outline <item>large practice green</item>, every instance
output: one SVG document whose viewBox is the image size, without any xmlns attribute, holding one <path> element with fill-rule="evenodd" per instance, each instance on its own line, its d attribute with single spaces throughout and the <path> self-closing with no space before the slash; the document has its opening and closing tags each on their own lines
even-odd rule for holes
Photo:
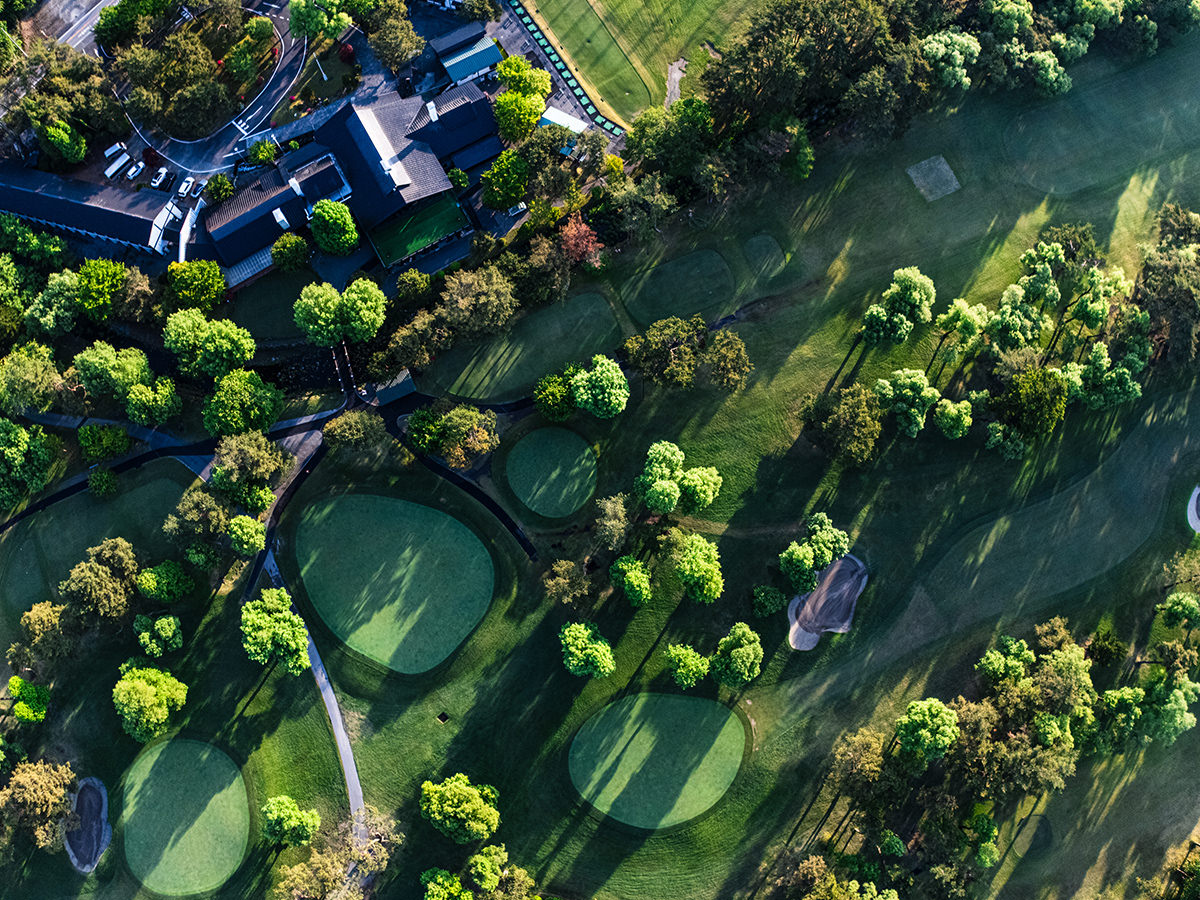
<svg viewBox="0 0 1200 900">
<path fill-rule="evenodd" d="M 492 558 L 477 536 L 457 519 L 431 507 L 377 494 L 351 493 L 305 507 L 297 532 L 297 555 L 306 593 L 315 609 L 332 631 L 352 649 L 403 674 L 417 674 L 433 668 L 454 652 L 486 612 L 493 595 L 494 577 Z"/>
<path fill-rule="evenodd" d="M 237 765 L 224 753 L 208 743 L 175 738 L 152 746 L 138 757 L 124 779 L 122 824 L 125 855 L 131 871 L 149 891 L 170 896 L 186 896 L 220 887 L 240 866 L 248 844 L 250 819 L 246 788 Z"/>
<path fill-rule="evenodd" d="M 562 518 L 575 512 L 590 499 L 595 489 L 597 470 L 595 454 L 585 440 L 575 432 L 565 428 L 550 427 L 538 429 L 521 438 L 511 450 L 504 465 L 509 485 L 518 498 L 532 511 L 548 518 Z"/>
<path fill-rule="evenodd" d="M 736 777 L 745 748 L 745 730 L 739 718 L 727 707 L 708 699 L 658 693 L 637 693 L 612 702 L 584 724 L 572 742 L 569 755 L 570 776 L 578 792 L 598 810 L 628 825 L 648 829 L 670 827 L 694 818 L 715 805 Z"/>
</svg>

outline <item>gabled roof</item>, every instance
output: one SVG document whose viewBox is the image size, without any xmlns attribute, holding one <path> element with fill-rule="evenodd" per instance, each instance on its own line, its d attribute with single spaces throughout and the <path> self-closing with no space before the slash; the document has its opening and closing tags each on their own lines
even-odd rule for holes
<svg viewBox="0 0 1200 900">
<path fill-rule="evenodd" d="M 475 45 L 486 33 L 486 29 L 483 23 L 477 22 L 472 22 L 461 26 L 447 33 L 432 39 L 427 43 L 440 58 L 468 45 Z"/>
<path fill-rule="evenodd" d="M 461 48 L 449 54 L 439 57 L 451 80 L 456 82 L 488 69 L 502 61 L 503 57 L 496 43 L 484 34 L 473 44 Z"/>
<path fill-rule="evenodd" d="M 428 143 L 436 155 L 442 159 L 453 155 L 489 136 L 495 136 L 497 128 L 491 104 L 476 84 L 469 82 L 450 89 L 426 104 L 421 104 L 409 126 L 409 137 Z M 430 103 L 434 108 L 431 112 Z"/>
<path fill-rule="evenodd" d="M 148 250 L 158 249 L 151 241 L 155 222 L 170 202 L 172 196 L 156 190 L 128 191 L 117 187 L 83 182 L 13 165 L 0 164 L 0 210 L 47 226 L 96 235 Z"/>
</svg>

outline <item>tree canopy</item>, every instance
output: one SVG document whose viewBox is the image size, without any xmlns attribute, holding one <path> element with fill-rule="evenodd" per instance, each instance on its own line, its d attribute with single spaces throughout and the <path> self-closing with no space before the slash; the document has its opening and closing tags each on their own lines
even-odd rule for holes
<svg viewBox="0 0 1200 900">
<path fill-rule="evenodd" d="M 242 606 L 241 626 L 243 645 L 250 659 L 261 664 L 273 666 L 282 663 L 289 674 L 298 675 L 310 668 L 308 652 L 308 633 L 302 618 L 291 610 L 291 598 L 286 590 L 279 588 L 264 588 L 257 599 L 249 601 Z"/>
<path fill-rule="evenodd" d="M 439 782 L 427 780 L 421 786 L 420 808 L 423 816 L 439 831 L 460 845 L 489 839 L 500 825 L 500 816 L 498 808 L 499 794 L 495 787 L 484 784 L 473 784 L 465 773 L 456 773 Z"/>
</svg>

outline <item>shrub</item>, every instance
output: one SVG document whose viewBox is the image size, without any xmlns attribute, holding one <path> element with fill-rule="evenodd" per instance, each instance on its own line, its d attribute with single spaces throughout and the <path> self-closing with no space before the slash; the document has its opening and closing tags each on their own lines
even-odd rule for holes
<svg viewBox="0 0 1200 900">
<path fill-rule="evenodd" d="M 283 272 L 292 272 L 301 270 L 308 265 L 311 253 L 307 241 L 301 236 L 287 231 L 277 239 L 271 249 L 271 259 L 276 268 Z"/>
<path fill-rule="evenodd" d="M 458 168 L 453 168 L 447 172 L 447 178 L 456 190 L 465 190 L 469 185 L 470 181 L 469 176 L 465 172 Z"/>
<path fill-rule="evenodd" d="M 761 617 L 772 615 L 785 608 L 788 601 L 786 596 L 780 589 L 767 585 L 758 585 L 753 590 L 753 602 L 755 614 Z"/>
<path fill-rule="evenodd" d="M 359 236 L 352 216 L 345 204 L 327 199 L 323 199 L 314 204 L 311 225 L 314 240 L 320 249 L 333 255 L 348 255 L 358 246 Z"/>
<path fill-rule="evenodd" d="M 759 636 L 745 622 L 737 622 L 732 627 L 729 633 L 719 642 L 717 651 L 712 658 L 711 665 L 712 674 L 718 683 L 733 689 L 738 689 L 760 674 L 763 650 Z"/>
<path fill-rule="evenodd" d="M 167 653 L 180 649 L 183 643 L 182 630 L 180 620 L 174 616 L 161 616 L 155 619 L 139 613 L 134 620 L 134 631 L 140 646 L 146 655 L 153 658 L 158 658 Z"/>
<path fill-rule="evenodd" d="M 35 724 L 44 721 L 50 697 L 50 689 L 43 685 L 37 685 L 17 675 L 9 677 L 8 686 L 9 693 L 13 700 L 12 714 L 21 724 Z"/>
<path fill-rule="evenodd" d="M 616 560 L 610 568 L 610 576 L 614 583 L 622 589 L 632 605 L 637 608 L 652 600 L 651 578 L 649 571 L 644 563 L 632 556 L 627 555 Z"/>
<path fill-rule="evenodd" d="M 570 418 L 576 408 L 571 392 L 568 380 L 565 375 L 555 373 L 543 376 L 535 385 L 533 399 L 535 407 L 542 416 L 551 422 L 563 422 Z"/>
<path fill-rule="evenodd" d="M 88 484 L 89 490 L 97 499 L 110 499 L 118 494 L 118 480 L 116 474 L 108 469 L 95 469 L 88 475 Z"/>
<path fill-rule="evenodd" d="M 358 449 L 381 446 L 392 440 L 382 417 L 368 410 L 351 410 L 332 420 L 324 427 L 323 434 L 325 442 L 334 451 L 346 447 Z"/>
<path fill-rule="evenodd" d="M 710 659 L 689 646 L 682 644 L 671 644 L 667 649 L 668 666 L 677 685 L 685 690 L 693 687 L 709 673 L 710 665 Z"/>
<path fill-rule="evenodd" d="M 490 893 L 496 890 L 499 885 L 500 880 L 508 863 L 508 856 L 504 844 L 483 847 L 480 851 L 469 858 L 466 865 L 467 872 L 470 878 L 482 891 Z"/>
<path fill-rule="evenodd" d="M 228 532 L 232 548 L 239 556 L 250 557 L 264 549 L 266 529 L 264 524 L 246 515 L 241 515 L 233 518 L 230 522 Z"/>
<path fill-rule="evenodd" d="M 602 678 L 612 674 L 615 669 L 615 662 L 610 645 L 599 633 L 595 626 L 590 623 L 570 623 L 561 628 L 560 635 L 564 665 L 570 673 L 577 676 Z"/>
<path fill-rule="evenodd" d="M 138 574 L 136 581 L 138 591 L 147 599 L 162 603 L 173 603 L 192 591 L 195 585 L 193 580 L 184 570 L 181 564 L 171 559 L 154 566 L 143 570 Z"/>
<path fill-rule="evenodd" d="M 121 426 L 111 425 L 85 425 L 78 429 L 78 438 L 81 450 L 86 460 L 92 462 L 121 455 L 128 451 L 133 441 Z"/>
</svg>

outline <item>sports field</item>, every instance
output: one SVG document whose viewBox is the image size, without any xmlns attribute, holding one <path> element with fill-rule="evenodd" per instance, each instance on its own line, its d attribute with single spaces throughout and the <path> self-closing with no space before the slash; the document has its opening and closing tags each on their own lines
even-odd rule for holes
<svg viewBox="0 0 1200 900">
<path fill-rule="evenodd" d="M 248 844 L 250 816 L 246 788 L 239 769 L 228 756 L 208 743 L 178 738 L 155 744 L 138 757 L 124 779 L 122 824 L 125 857 L 131 870 L 147 889 L 167 896 L 185 896 L 218 889 L 240 866 Z"/>
<path fill-rule="evenodd" d="M 353 650 L 402 674 L 419 674 L 436 666 L 453 653 L 485 614 L 493 596 L 494 576 L 491 555 L 474 533 L 452 516 L 428 506 L 376 494 L 351 493 L 304 508 L 297 532 L 297 555 L 307 595 L 327 626 Z"/>
<path fill-rule="evenodd" d="M 385 266 L 389 266 L 412 255 L 460 229 L 467 224 L 465 215 L 451 194 L 443 194 L 431 205 L 381 226 L 370 233 L 370 239 Z"/>
<path fill-rule="evenodd" d="M 719 801 L 737 775 L 745 747 L 745 729 L 735 713 L 719 703 L 704 698 L 656 693 L 637 693 L 615 701 L 592 718 L 579 730 L 571 745 L 569 759 L 570 776 L 579 793 L 598 810 L 623 823 L 645 829 L 667 828 L 698 816 Z"/>
<path fill-rule="evenodd" d="M 547 518 L 561 518 L 573 514 L 590 499 L 595 489 L 597 470 L 595 454 L 585 440 L 575 432 L 565 428 L 549 427 L 535 430 L 521 438 L 508 454 L 505 463 L 505 473 L 510 487 L 519 500 L 532 511 Z"/>
<path fill-rule="evenodd" d="M 447 392 L 463 397 L 499 402 L 527 396 L 537 380 L 549 371 L 560 370 L 570 362 L 587 362 L 594 353 L 611 351 L 620 341 L 620 332 L 607 301 L 598 293 L 581 293 L 570 297 L 563 303 L 533 310 L 516 321 L 511 329 L 490 342 L 462 342 L 436 360 L 420 377 L 419 383 L 425 391 Z"/>
</svg>

